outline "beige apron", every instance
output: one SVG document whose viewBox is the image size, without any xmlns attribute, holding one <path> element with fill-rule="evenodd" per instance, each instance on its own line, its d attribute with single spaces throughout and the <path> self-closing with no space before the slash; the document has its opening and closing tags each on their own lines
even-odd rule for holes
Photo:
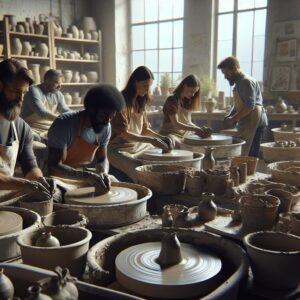
<svg viewBox="0 0 300 300">
<path fill-rule="evenodd" d="M 258 105 L 256 105 L 254 109 L 245 117 L 241 119 L 238 123 L 238 131 L 235 135 L 235 136 L 240 138 L 246 141 L 246 142 L 242 147 L 242 156 L 248 156 L 257 128 L 259 124 L 262 112 L 262 106 Z M 233 91 L 234 105 L 237 112 L 241 111 L 245 105 L 236 91 Z"/>
<path fill-rule="evenodd" d="M 1 173 L 8 176 L 13 176 L 17 159 L 18 152 L 19 148 L 19 141 L 16 129 L 14 122 L 11 122 L 12 127 L 15 138 L 15 139 L 12 143 L 12 145 L 8 146 L 0 144 L 0 173 Z M 5 194 L 15 193 L 15 191 L 1 190 L 0 191 L 0 196 L 7 195 Z"/>
<path fill-rule="evenodd" d="M 176 148 L 183 142 L 183 138 L 191 133 L 191 131 L 187 131 L 182 129 L 179 129 L 170 122 L 168 123 L 164 123 L 159 133 L 162 135 L 169 136 L 175 140 L 176 142 Z M 179 103 L 178 107 L 178 111 L 177 113 L 178 117 L 178 121 L 186 125 L 190 125 L 194 126 L 191 119 L 191 112 L 189 109 L 183 108 Z"/>
<path fill-rule="evenodd" d="M 111 140 L 108 146 L 108 157 L 110 164 L 119 169 L 125 173 L 135 182 L 137 182 L 135 171 L 136 167 L 142 164 L 136 157 L 140 156 L 144 151 L 155 148 L 151 144 L 147 143 L 135 142 L 128 142 L 122 138 L 118 136 Z M 131 115 L 128 130 L 131 133 L 141 135 L 143 129 L 143 125 L 144 113 L 138 113 L 132 112 Z"/>
<path fill-rule="evenodd" d="M 33 131 L 40 135 L 42 133 L 47 132 L 49 128 L 53 122 L 52 120 L 44 119 L 37 114 L 35 113 L 33 113 L 33 114 L 26 118 L 25 120 L 31 127 Z M 49 104 L 45 95 L 42 96 L 44 97 L 42 101 L 42 102 L 46 110 L 51 112 L 55 114 L 57 111 L 58 103 L 56 100 L 54 104 Z"/>
</svg>

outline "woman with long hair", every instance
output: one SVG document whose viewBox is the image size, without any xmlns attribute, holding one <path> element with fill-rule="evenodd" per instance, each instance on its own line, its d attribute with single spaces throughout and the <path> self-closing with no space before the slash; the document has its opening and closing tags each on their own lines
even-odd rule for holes
<svg viewBox="0 0 300 300">
<path fill-rule="evenodd" d="M 150 127 L 145 110 L 145 106 L 150 102 L 149 89 L 152 84 L 154 77 L 151 71 L 146 66 L 141 66 L 134 70 L 129 79 L 126 86 L 122 92 L 125 99 L 126 105 L 125 109 L 121 112 L 116 114 L 112 121 L 112 135 L 108 150 L 108 156 L 110 164 L 110 173 L 116 176 L 119 180 L 126 181 L 132 181 L 136 182 L 135 168 L 141 164 L 137 157 L 145 151 L 154 148 L 160 148 L 164 150 L 169 150 L 172 146 L 172 142 L 170 138 L 161 135 L 153 131 Z"/>
<path fill-rule="evenodd" d="M 171 137 L 175 140 L 177 145 L 182 142 L 184 137 L 188 134 L 192 132 L 203 138 L 209 137 L 213 131 L 209 128 L 204 126 L 200 127 L 192 123 L 191 116 L 192 111 L 198 110 L 200 105 L 200 81 L 196 75 L 192 74 L 184 78 L 180 83 L 175 89 L 172 95 L 168 97 L 163 107 L 163 121 L 161 129 L 159 134 L 166 135 Z"/>
</svg>

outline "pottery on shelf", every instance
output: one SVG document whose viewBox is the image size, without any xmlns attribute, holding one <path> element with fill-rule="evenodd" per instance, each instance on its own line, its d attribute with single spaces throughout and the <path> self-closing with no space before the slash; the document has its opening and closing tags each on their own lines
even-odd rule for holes
<svg viewBox="0 0 300 300">
<path fill-rule="evenodd" d="M 78 39 L 79 37 L 79 31 L 76 25 L 71 25 L 69 29 L 69 30 L 72 34 L 74 39 Z"/>
<path fill-rule="evenodd" d="M 34 22 L 34 30 L 35 34 L 41 34 L 39 35 L 43 34 L 44 30 L 44 25 L 41 23 Z"/>
<path fill-rule="evenodd" d="M 84 34 L 84 38 L 88 40 L 91 40 L 91 33 L 89 32 L 85 32 Z"/>
<path fill-rule="evenodd" d="M 79 30 L 79 39 L 84 39 L 84 31 L 83 30 Z"/>
<path fill-rule="evenodd" d="M 96 23 L 93 17 L 87 16 L 86 16 L 82 18 L 81 23 L 82 27 L 85 33 L 87 32 L 96 31 L 97 27 L 96 29 Z"/>
<path fill-rule="evenodd" d="M 29 297 L 25 298 L 25 300 L 51 300 L 52 298 L 42 293 L 42 289 L 37 283 L 36 285 L 30 286 L 28 289 L 28 291 L 30 295 Z"/>
<path fill-rule="evenodd" d="M 57 37 L 61 37 L 62 35 L 63 30 L 61 26 L 55 22 L 53 22 L 53 26 L 54 36 Z"/>
<path fill-rule="evenodd" d="M 35 51 L 38 52 L 40 57 L 47 57 L 49 52 L 49 49 L 46 43 L 37 43 L 39 44 L 35 47 Z"/>
<path fill-rule="evenodd" d="M 98 78 L 98 72 L 94 71 L 88 71 L 84 74 L 86 74 L 88 81 L 89 82 L 93 83 L 97 82 Z"/>
<path fill-rule="evenodd" d="M 21 54 L 27 56 L 29 56 L 31 51 L 32 51 L 32 47 L 30 43 L 31 42 L 26 41 L 23 41 L 22 46 L 22 50 Z"/>
<path fill-rule="evenodd" d="M 214 98 L 210 98 L 206 101 L 205 102 L 205 107 L 207 112 L 209 113 L 213 113 L 214 110 L 217 104 L 217 102 L 218 101 L 214 100 Z"/>
<path fill-rule="evenodd" d="M 64 95 L 65 102 L 67 105 L 71 105 L 72 103 L 72 97 L 70 93 L 66 93 L 62 94 Z"/>
<path fill-rule="evenodd" d="M 287 106 L 284 100 L 280 97 L 279 97 L 275 106 L 275 109 L 276 113 L 283 113 L 287 110 Z"/>
<path fill-rule="evenodd" d="M 80 81 L 79 71 L 73 71 L 73 73 L 71 81 L 73 83 L 79 83 Z"/>
<path fill-rule="evenodd" d="M 201 200 L 198 205 L 198 217 L 202 220 L 206 222 L 208 222 L 214 220 L 217 214 L 217 207 L 213 200 L 215 199 L 215 195 L 213 193 L 205 192 L 207 193 L 202 193 L 201 198 Z"/>
<path fill-rule="evenodd" d="M 11 49 L 12 54 L 17 55 L 21 55 L 22 51 L 22 44 L 20 39 L 18 38 L 12 38 Z"/>
<path fill-rule="evenodd" d="M 13 31 L 14 31 L 17 23 L 16 20 L 16 16 L 11 14 L 6 14 L 2 16 L 4 17 L 2 18 L 8 18 L 8 21 L 10 26 L 10 30 Z"/>
<path fill-rule="evenodd" d="M 80 83 L 87 83 L 88 80 L 86 75 L 84 74 L 80 74 Z"/>
<path fill-rule="evenodd" d="M 40 83 L 41 82 L 40 77 L 40 64 L 29 64 L 28 66 L 29 68 L 32 72 L 33 77 L 36 84 Z"/>
<path fill-rule="evenodd" d="M 4 45 L 2 44 L 0 44 L 0 57 L 3 53 Z"/>
<path fill-rule="evenodd" d="M 94 40 L 98 40 L 99 39 L 99 35 L 97 31 L 92 31 L 91 34 L 91 39 Z"/>
<path fill-rule="evenodd" d="M 70 83 L 72 78 L 73 73 L 72 70 L 63 70 L 63 75 L 65 84 L 66 83 Z"/>
<path fill-rule="evenodd" d="M 0 299 L 12 299 L 14 294 L 14 287 L 11 281 L 4 273 L 4 269 L 2 268 L 0 268 Z"/>
<path fill-rule="evenodd" d="M 206 170 L 210 169 L 214 169 L 215 165 L 215 160 L 213 155 L 213 151 L 217 148 L 211 147 L 204 147 L 205 151 L 205 156 L 204 156 L 202 164 L 203 164 L 203 169 Z"/>
<path fill-rule="evenodd" d="M 21 33 L 25 33 L 25 31 L 24 22 L 17 22 L 16 29 L 17 32 Z"/>
<path fill-rule="evenodd" d="M 60 246 L 60 242 L 59 241 L 56 237 L 52 236 L 51 232 L 42 232 L 42 234 L 37 239 L 35 243 L 35 246 L 40 247 L 58 247 Z"/>
</svg>

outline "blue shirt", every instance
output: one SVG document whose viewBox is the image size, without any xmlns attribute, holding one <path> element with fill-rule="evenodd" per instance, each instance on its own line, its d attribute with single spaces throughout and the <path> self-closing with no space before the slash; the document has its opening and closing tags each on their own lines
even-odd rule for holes
<svg viewBox="0 0 300 300">
<path fill-rule="evenodd" d="M 30 86 L 28 93 L 24 96 L 24 100 L 22 108 L 21 117 L 25 119 L 33 114 L 37 114 L 41 117 L 47 116 L 47 111 L 43 103 L 45 98 L 50 105 L 57 105 L 57 112 L 62 113 L 69 111 L 69 107 L 65 104 L 65 100 L 63 95 L 60 91 L 50 92 L 45 92 L 41 84 L 33 86 Z"/>
<path fill-rule="evenodd" d="M 61 114 L 52 124 L 48 132 L 48 146 L 59 149 L 67 150 L 72 144 L 75 138 L 78 133 L 80 122 L 80 116 L 79 111 L 74 111 Z M 98 145 L 102 148 L 106 147 L 110 139 L 111 133 L 111 127 L 110 123 L 106 126 L 105 126 L 99 134 L 95 133 L 92 127 L 86 128 L 81 129 L 80 135 L 87 143 L 91 144 Z"/>
<path fill-rule="evenodd" d="M 263 99 L 259 84 L 258 84 L 257 80 L 249 75 L 242 73 L 240 78 L 236 83 L 233 90 L 237 92 L 238 93 L 240 98 L 246 106 L 250 107 L 252 110 L 256 105 L 260 105 L 263 106 Z M 264 127 L 268 125 L 268 121 L 266 113 L 263 107 L 262 112 L 262 113 L 258 127 Z"/>
</svg>

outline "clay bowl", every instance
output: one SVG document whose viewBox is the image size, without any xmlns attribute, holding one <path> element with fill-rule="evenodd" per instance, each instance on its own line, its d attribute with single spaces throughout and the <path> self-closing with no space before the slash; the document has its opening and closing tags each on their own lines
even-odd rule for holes
<svg viewBox="0 0 300 300">
<path fill-rule="evenodd" d="M 22 217 L 23 221 L 23 229 L 17 232 L 8 234 L 6 235 L 0 236 L 0 261 L 8 260 L 16 257 L 20 255 L 20 249 L 16 241 L 19 235 L 23 234 L 27 234 L 37 229 L 38 225 L 41 223 L 41 219 L 39 215 L 33 211 L 23 208 L 6 206 L 4 207 L 0 207 L 0 211 L 10 211 L 18 214 Z"/>
<path fill-rule="evenodd" d="M 271 162 L 279 161 L 292 160 L 300 160 L 300 147 L 281 147 L 275 146 L 274 142 L 270 143 L 265 143 L 261 144 L 261 146 L 263 153 L 263 157 L 265 161 L 266 162 L 270 163 Z"/>
<path fill-rule="evenodd" d="M 36 267 L 30 266 L 25 264 L 9 263 L 0 263 L 0 267 L 4 268 L 5 274 L 9 277 L 12 282 L 14 286 L 14 296 L 21 297 L 17 299 L 42 299 L 42 296 L 35 298 L 36 297 L 27 298 L 28 294 L 27 290 L 29 286 L 36 282 L 41 281 L 46 278 L 48 278 L 57 275 L 52 271 L 50 271 Z M 112 290 L 104 287 L 95 286 L 85 282 L 77 280 L 76 285 L 79 295 L 79 299 L 86 299 L 91 300 L 95 299 L 118 300 L 142 300 L 142 298 L 137 297 L 117 291 Z"/>
<path fill-rule="evenodd" d="M 165 165 L 145 165 L 137 167 L 135 169 L 137 175 L 138 183 L 145 186 L 149 187 L 154 193 L 161 195 L 172 195 L 181 193 L 183 191 L 185 183 L 186 174 L 189 169 L 179 165 Z"/>
<path fill-rule="evenodd" d="M 53 198 L 52 198 L 45 200 L 41 200 L 33 198 L 30 196 L 24 196 L 18 201 L 20 206 L 21 207 L 26 208 L 30 210 L 34 211 L 40 215 L 42 217 L 51 213 L 52 213 L 53 209 Z"/>
<path fill-rule="evenodd" d="M 295 288 L 299 285 L 300 271 L 299 265 L 300 257 L 300 238 L 294 235 L 284 233 L 267 231 L 262 231 L 249 234 L 244 237 L 244 244 L 250 257 L 251 266 L 255 280 L 264 287 L 272 289 L 291 289 Z"/>
<path fill-rule="evenodd" d="M 275 128 L 271 129 L 273 134 L 274 140 L 274 141 L 287 140 L 291 140 L 296 142 L 296 139 L 299 138 L 300 138 L 300 130 L 299 126 L 298 128 L 294 128 L 297 130 L 283 130 L 280 128 Z"/>
<path fill-rule="evenodd" d="M 199 196 L 203 192 L 205 183 L 205 175 L 203 172 L 197 171 L 193 171 L 195 172 L 189 172 L 186 177 L 186 189 L 189 195 L 194 196 Z"/>
<path fill-rule="evenodd" d="M 274 181 L 288 184 L 297 186 L 300 185 L 300 161 L 279 161 L 281 162 L 276 162 L 269 164 L 268 165 L 269 170 L 270 168 L 272 174 L 272 178 Z"/>
<path fill-rule="evenodd" d="M 71 275 L 78 277 L 82 275 L 85 269 L 86 260 L 86 256 L 89 246 L 89 242 L 93 234 L 87 229 L 80 227 L 70 227 L 66 226 L 62 227 L 48 226 L 44 228 L 51 232 L 53 236 L 57 238 L 60 242 L 60 246 L 56 247 L 39 247 L 35 246 L 35 242 L 40 236 L 44 229 L 40 229 L 18 237 L 17 241 L 21 249 L 23 263 L 51 270 L 57 266 L 66 267 L 70 270 Z"/>
<path fill-rule="evenodd" d="M 76 210 L 64 209 L 54 212 L 49 214 L 42 219 L 42 223 L 46 226 L 62 226 L 81 227 L 85 227 L 87 224 L 87 218 Z"/>
<path fill-rule="evenodd" d="M 196 246 L 204 247 L 222 258 L 223 267 L 222 271 L 224 276 L 220 285 L 215 290 L 211 290 L 205 297 L 205 299 L 237 299 L 238 288 L 241 280 L 247 276 L 248 272 L 248 259 L 246 254 L 242 248 L 233 242 L 217 235 L 202 231 L 198 232 L 184 229 L 176 229 L 177 236 L 180 241 L 186 243 Z M 89 276 L 90 282 L 101 286 L 115 284 L 115 260 L 117 255 L 123 250 L 131 246 L 142 243 L 161 241 L 163 236 L 166 232 L 175 232 L 171 229 L 158 230 L 160 229 L 149 229 L 147 230 L 142 230 L 129 233 L 120 234 L 104 239 L 93 246 L 89 251 L 88 256 Z"/>
</svg>

